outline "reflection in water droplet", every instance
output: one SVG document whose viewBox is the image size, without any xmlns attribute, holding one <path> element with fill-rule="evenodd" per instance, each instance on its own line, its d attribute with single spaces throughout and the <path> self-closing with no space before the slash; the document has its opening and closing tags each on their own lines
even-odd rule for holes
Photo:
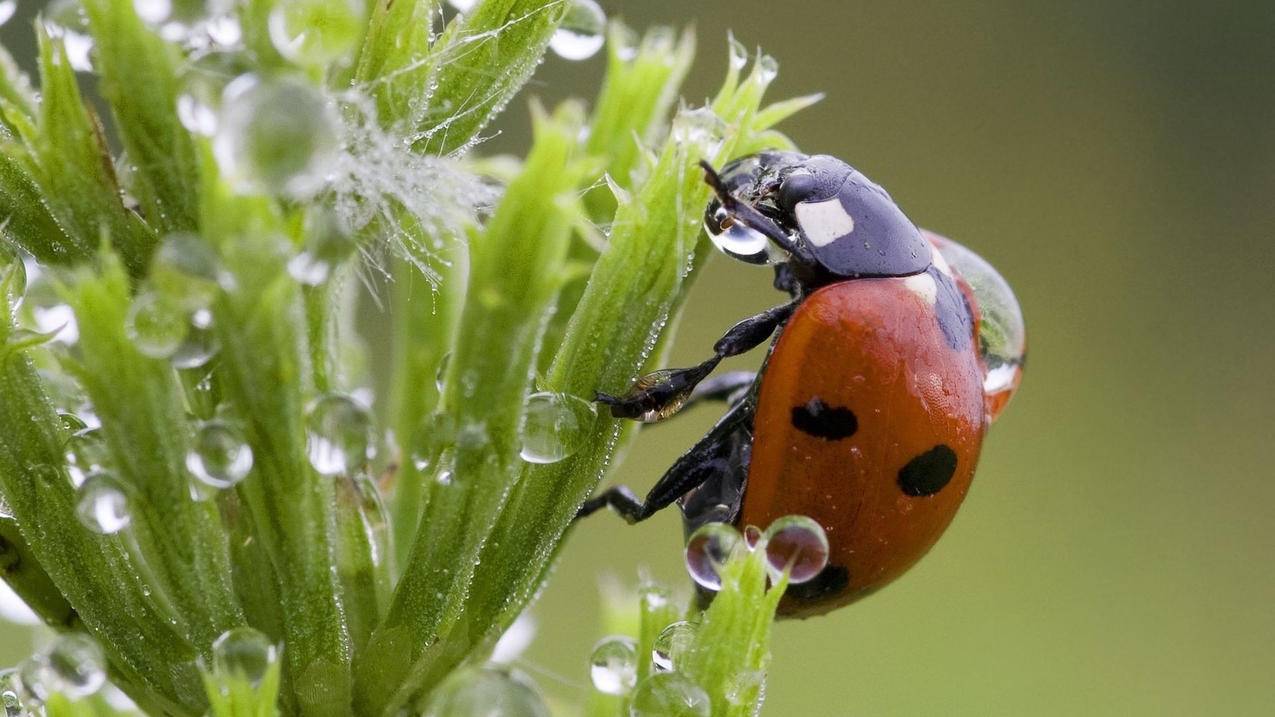
<svg viewBox="0 0 1275 717">
<path fill-rule="evenodd" d="M 555 463 L 572 455 L 582 446 L 596 418 L 596 411 L 592 404 L 578 397 L 563 393 L 539 392 L 527 397 L 525 420 L 522 432 L 521 458 L 527 462 L 541 464 Z"/>
<path fill-rule="evenodd" d="M 246 680 L 254 686 L 259 685 L 271 667 L 278 659 L 278 649 L 266 635 L 257 630 L 247 627 L 240 627 L 229 630 L 216 639 L 212 646 L 212 670 L 215 675 Z"/>
<path fill-rule="evenodd" d="M 269 35 L 273 45 L 285 58 L 304 66 L 321 67 L 343 58 L 353 49 L 363 29 L 363 15 L 364 3 L 353 0 L 278 0 L 271 11 L 268 20 Z"/>
<path fill-rule="evenodd" d="M 56 693 L 74 700 L 85 698 L 99 691 L 106 682 L 105 659 L 99 646 L 88 636 L 80 634 L 66 634 L 58 637 L 51 645 L 28 660 L 22 672 L 23 685 L 38 699 L 43 700 Z"/>
<path fill-rule="evenodd" d="M 676 669 L 677 662 L 691 650 L 693 646 L 697 630 L 696 626 L 688 621 L 677 621 L 664 628 L 654 641 L 651 656 L 653 666 L 660 671 L 671 671 Z"/>
<path fill-rule="evenodd" d="M 743 539 L 733 527 L 723 523 L 707 523 L 696 530 L 688 539 L 685 550 L 685 562 L 688 572 L 697 584 L 709 590 L 721 590 L 722 584 L 720 573 L 721 567 L 743 543 Z"/>
<path fill-rule="evenodd" d="M 564 59 L 576 61 L 586 59 L 597 53 L 603 45 L 607 19 L 605 13 L 595 0 L 569 0 L 569 4 L 562 21 L 550 40 L 549 47 L 556 54 Z"/>
<path fill-rule="evenodd" d="M 254 75 L 244 75 L 231 82 L 224 91 L 222 111 L 213 145 L 215 157 L 225 176 L 238 191 L 282 193 L 296 197 L 308 196 L 322 187 L 324 170 L 334 158 L 339 147 L 338 135 L 339 121 L 332 106 L 317 89 L 297 81 L 260 78 Z"/>
<path fill-rule="evenodd" d="M 787 260 L 787 253 L 770 241 L 764 234 L 749 227 L 731 217 L 715 199 L 710 205 L 705 220 L 705 228 L 711 241 L 720 251 L 733 258 L 752 264 L 776 264 Z"/>
<path fill-rule="evenodd" d="M 815 578 L 828 564 L 830 549 L 826 533 L 817 521 L 805 516 L 793 515 L 779 518 L 770 525 L 764 535 L 767 566 L 775 580 L 788 569 L 790 584 L 800 584 Z"/>
<path fill-rule="evenodd" d="M 309 460 L 314 469 L 322 475 L 332 476 L 349 473 L 363 465 L 367 461 L 371 432 L 371 420 L 367 411 L 350 397 L 339 394 L 328 394 L 314 402 L 310 409 L 307 422 L 308 430 L 307 451 Z"/>
<path fill-rule="evenodd" d="M 755 550 L 763 538 L 763 533 L 761 529 L 754 525 L 747 525 L 742 534 L 746 545 L 749 550 Z"/>
<path fill-rule="evenodd" d="M 629 717 L 708 717 L 711 713 L 711 700 L 703 689 L 686 676 L 675 672 L 654 673 L 640 683 L 633 693 L 629 708 Z"/>
<path fill-rule="evenodd" d="M 550 712 L 530 680 L 524 674 L 494 667 L 480 667 L 460 670 L 443 682 L 431 695 L 421 717 L 464 717 L 468 716 L 531 717 L 549 717 Z"/>
<path fill-rule="evenodd" d="M 131 520 L 126 489 L 110 472 L 98 471 L 87 476 L 77 491 L 77 515 L 83 525 L 91 531 L 105 535 L 115 534 L 129 525 Z"/>
<path fill-rule="evenodd" d="M 617 635 L 604 638 L 595 645 L 590 657 L 590 676 L 595 689 L 606 694 L 619 695 L 628 693 L 635 685 L 638 672 L 638 653 L 636 641 L 629 636 Z"/>
<path fill-rule="evenodd" d="M 152 291 L 144 291 L 135 297 L 126 318 L 126 333 L 141 354 L 150 358 L 165 359 L 175 354 L 187 335 L 189 328 L 186 315 L 180 308 L 162 295 Z"/>
<path fill-rule="evenodd" d="M 253 467 L 253 450 L 234 427 L 222 421 L 211 421 L 203 425 L 197 430 L 185 460 L 187 468 L 195 478 L 205 485 L 217 489 L 229 488 L 243 480 Z"/>
<path fill-rule="evenodd" d="M 979 346 L 985 372 L 984 390 L 989 420 L 995 420 L 1009 403 L 1021 380 L 1026 354 L 1026 329 L 1020 306 L 1009 284 L 986 260 L 961 244 L 929 232 L 923 233 L 938 249 L 939 253 L 959 280 L 963 282 L 973 294 L 978 307 L 978 330 Z"/>
</svg>

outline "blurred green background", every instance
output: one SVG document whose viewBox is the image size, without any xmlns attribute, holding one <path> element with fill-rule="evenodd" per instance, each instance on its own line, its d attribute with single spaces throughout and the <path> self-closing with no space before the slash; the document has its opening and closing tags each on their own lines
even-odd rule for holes
<svg viewBox="0 0 1275 717">
<path fill-rule="evenodd" d="M 782 63 L 774 97 L 825 91 L 829 98 L 783 127 L 805 150 L 841 156 L 884 185 L 917 222 L 965 243 L 992 261 L 1015 286 L 1027 318 L 1032 354 L 1022 390 L 989 436 L 974 489 L 946 537 L 916 569 L 888 589 L 835 615 L 778 625 L 766 715 L 1275 714 L 1275 302 L 1275 4 L 1268 2 L 918 2 L 610 0 L 603 6 L 637 26 L 695 23 L 700 55 L 683 94 L 694 101 L 712 93 L 725 66 L 725 32 L 766 49 Z M 636 528 L 602 515 L 578 529 L 535 613 L 541 632 L 526 658 L 546 692 L 571 699 L 583 695 L 588 681 L 584 659 L 596 637 L 601 572 L 632 583 L 640 570 L 681 585 L 679 521 L 672 511 Z M 678 336 L 673 363 L 697 362 L 733 321 L 778 301 L 767 271 L 714 257 L 697 286 Z M 713 422 L 715 409 L 706 408 L 645 432 L 617 477 L 643 490 Z M 549 100 L 594 94 L 603 64 L 596 59 L 578 65 L 550 58 L 529 91 Z M 526 106 L 515 103 L 490 151 L 524 147 Z M 36 3 L 26 2 L 0 36 L 17 53 L 30 46 L 27 17 Z M 26 649 L 18 630 L 0 626 L 0 663 L 14 662 Z M 733 361 L 731 368 L 756 367 L 760 354 Z"/>
</svg>

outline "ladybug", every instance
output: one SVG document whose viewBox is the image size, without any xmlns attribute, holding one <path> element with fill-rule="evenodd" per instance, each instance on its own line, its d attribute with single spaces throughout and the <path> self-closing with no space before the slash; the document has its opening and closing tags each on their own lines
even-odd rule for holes
<svg viewBox="0 0 1275 717">
<path fill-rule="evenodd" d="M 659 371 L 640 378 L 625 395 L 597 394 L 614 416 L 648 422 L 663 420 L 695 400 L 724 400 L 730 408 L 702 440 L 680 457 L 643 500 L 619 485 L 583 503 L 581 517 L 608 506 L 635 523 L 676 502 L 688 533 L 709 522 L 764 526 L 783 516 L 801 513 L 821 523 L 830 543 L 829 563 L 812 581 L 788 586 L 779 614 L 800 617 L 817 615 L 862 598 L 899 577 L 933 546 L 955 515 L 970 486 L 985 433 L 1017 387 L 1025 358 L 1025 332 L 1014 294 L 992 267 L 964 246 L 915 227 L 886 191 L 844 162 L 831 156 L 772 151 L 736 160 L 719 172 L 701 162 L 715 196 L 706 209 L 705 224 L 711 239 L 725 253 L 744 262 L 774 265 L 776 288 L 791 295 L 788 302 L 737 323 L 715 344 L 713 357 L 694 367 Z M 763 344 L 775 334 L 762 370 L 708 377 L 721 361 Z"/>
</svg>

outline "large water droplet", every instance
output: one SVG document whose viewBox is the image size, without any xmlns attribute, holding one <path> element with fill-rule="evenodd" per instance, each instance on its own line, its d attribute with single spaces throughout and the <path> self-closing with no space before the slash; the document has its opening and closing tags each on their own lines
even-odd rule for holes
<svg viewBox="0 0 1275 717">
<path fill-rule="evenodd" d="M 82 486 L 90 474 L 101 471 L 108 458 L 108 449 L 101 430 L 97 428 L 90 428 L 78 416 L 64 414 L 63 423 L 72 432 L 63 447 L 69 476 L 76 487 Z"/>
<path fill-rule="evenodd" d="M 432 693 L 421 717 L 549 717 L 550 712 L 530 680 L 520 673 L 494 667 L 467 668 L 453 674 Z"/>
<path fill-rule="evenodd" d="M 357 246 L 353 235 L 346 231 L 338 217 L 331 210 L 315 209 L 307 214 L 304 233 L 306 238 L 302 251 L 292 258 L 287 266 L 290 275 L 298 282 L 310 286 L 316 286 L 328 281 L 335 267 L 352 255 Z"/>
<path fill-rule="evenodd" d="M 707 523 L 696 530 L 688 539 L 685 550 L 685 562 L 688 572 L 697 584 L 709 590 L 716 591 L 722 588 L 721 568 L 737 549 L 743 546 L 743 540 L 739 533 L 732 527 L 723 523 Z"/>
<path fill-rule="evenodd" d="M 220 421 L 212 421 L 204 424 L 197 430 L 186 458 L 186 465 L 191 474 L 202 483 L 215 489 L 223 489 L 231 487 L 243 480 L 253 467 L 253 451 L 233 425 Z"/>
<path fill-rule="evenodd" d="M 673 140 L 686 147 L 687 151 L 711 157 L 717 154 L 726 133 L 726 125 L 717 114 L 707 107 L 680 111 L 675 117 L 671 126 L 671 136 Z"/>
<path fill-rule="evenodd" d="M 281 55 L 298 64 L 313 67 L 323 67 L 348 55 L 360 38 L 363 28 L 363 3 L 352 0 L 278 0 L 268 18 L 270 40 Z"/>
<path fill-rule="evenodd" d="M 188 333 L 188 324 L 185 312 L 161 294 L 151 291 L 144 291 L 135 297 L 126 319 L 126 332 L 140 353 L 150 358 L 163 359 L 170 357 L 178 350 Z"/>
<path fill-rule="evenodd" d="M 604 638 L 595 645 L 590 657 L 590 676 L 595 689 L 606 694 L 619 695 L 628 693 L 636 683 L 638 671 L 638 653 L 636 641 L 629 636 L 617 635 Z"/>
<path fill-rule="evenodd" d="M 266 635 L 255 629 L 247 627 L 240 627 L 229 630 L 216 639 L 212 646 L 212 672 L 220 676 L 245 680 L 254 686 L 259 685 L 279 656 L 279 649 Z"/>
<path fill-rule="evenodd" d="M 310 409 L 307 422 L 308 428 L 307 452 L 309 460 L 314 469 L 322 475 L 332 476 L 350 473 L 364 464 L 367 460 L 371 431 L 371 420 L 367 411 L 349 396 L 338 394 L 328 394 L 315 401 Z"/>
<path fill-rule="evenodd" d="M 317 89 L 297 81 L 280 79 L 263 79 L 251 74 L 236 79 L 225 90 L 219 125 L 214 140 L 214 154 L 225 176 L 238 191 L 279 193 L 298 197 L 310 195 L 322 187 L 324 170 L 333 161 L 339 148 L 339 121 L 333 107 Z"/>
<path fill-rule="evenodd" d="M 525 420 L 522 432 L 521 457 L 527 462 L 541 464 L 555 463 L 572 455 L 583 445 L 596 418 L 596 411 L 592 404 L 578 397 L 563 393 L 537 392 L 527 398 Z"/>
<path fill-rule="evenodd" d="M 17 0 L 4 0 L 0 2 L 0 25 L 3 25 L 9 21 L 15 13 L 17 8 Z"/>
<path fill-rule="evenodd" d="M 65 49 L 68 62 L 75 71 L 89 72 L 93 70 L 91 59 L 94 42 L 89 32 L 87 16 L 78 0 L 54 0 L 47 5 L 42 14 L 45 30 L 50 38 L 60 38 Z"/>
<path fill-rule="evenodd" d="M 688 621 L 677 621 L 664 628 L 656 638 L 653 644 L 651 659 L 654 667 L 660 671 L 675 671 L 678 661 L 688 654 L 693 647 L 697 630 L 696 626 Z"/>
<path fill-rule="evenodd" d="M 45 650 L 38 653 L 26 662 L 22 670 L 22 683 L 30 693 L 42 702 L 55 693 L 74 700 L 90 696 L 102 688 L 106 680 L 105 659 L 99 646 L 89 637 L 79 634 L 66 634 L 60 636 Z"/>
<path fill-rule="evenodd" d="M 198 368 L 208 363 L 220 350 L 220 343 L 213 328 L 213 314 L 207 309 L 198 309 L 190 315 L 188 328 L 184 339 L 171 356 L 171 362 L 175 368 L 182 369 Z"/>
<path fill-rule="evenodd" d="M 805 516 L 793 515 L 779 518 L 771 524 L 764 534 L 765 552 L 768 569 L 776 579 L 788 569 L 790 584 L 800 584 L 815 578 L 828 564 L 830 548 L 826 533 L 817 521 Z"/>
<path fill-rule="evenodd" d="M 597 53 L 603 47 L 607 19 L 605 13 L 595 0 L 568 0 L 569 4 L 562 21 L 550 40 L 549 47 L 556 54 L 564 59 L 576 61 L 586 59 Z"/>
<path fill-rule="evenodd" d="M 775 264 L 788 260 L 788 254 L 773 243 L 766 235 L 747 226 L 730 216 L 715 199 L 710 205 L 705 218 L 705 228 L 711 241 L 723 253 L 738 260 L 754 264 Z"/>
<path fill-rule="evenodd" d="M 712 707 L 710 698 L 702 688 L 686 676 L 675 672 L 654 673 L 640 683 L 634 691 L 630 702 L 629 711 L 630 717 L 709 717 Z"/>
<path fill-rule="evenodd" d="M 113 474 L 105 471 L 98 471 L 87 476 L 83 483 L 79 486 L 77 494 L 77 515 L 83 525 L 93 532 L 104 535 L 115 534 L 129 525 L 131 518 L 127 489 Z"/>
<path fill-rule="evenodd" d="M 989 418 L 994 421 L 1008 404 L 1020 384 L 1026 356 L 1026 329 L 1020 306 L 1009 284 L 985 259 L 961 244 L 930 232 L 923 233 L 933 243 L 954 274 L 971 290 L 978 306 L 978 329 L 979 347 L 985 373 L 984 383 L 985 403 Z"/>
</svg>

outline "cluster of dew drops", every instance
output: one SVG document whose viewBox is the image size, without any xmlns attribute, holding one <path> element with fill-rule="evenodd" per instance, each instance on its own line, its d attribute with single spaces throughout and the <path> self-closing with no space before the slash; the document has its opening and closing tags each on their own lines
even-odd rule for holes
<svg viewBox="0 0 1275 717">
<path fill-rule="evenodd" d="M 90 637 L 77 633 L 66 633 L 58 636 L 50 643 L 15 668 L 0 672 L 0 717 L 26 717 L 43 713 L 38 709 L 55 693 L 74 701 L 99 695 L 115 708 L 123 710 L 135 709 L 130 700 L 107 682 L 107 661 L 100 647 Z M 242 680 L 255 687 L 260 684 L 270 670 L 279 661 L 280 651 L 262 632 L 244 627 L 230 630 L 217 639 L 212 646 L 211 659 L 204 666 L 209 674 L 224 685 L 226 679 Z"/>
</svg>

